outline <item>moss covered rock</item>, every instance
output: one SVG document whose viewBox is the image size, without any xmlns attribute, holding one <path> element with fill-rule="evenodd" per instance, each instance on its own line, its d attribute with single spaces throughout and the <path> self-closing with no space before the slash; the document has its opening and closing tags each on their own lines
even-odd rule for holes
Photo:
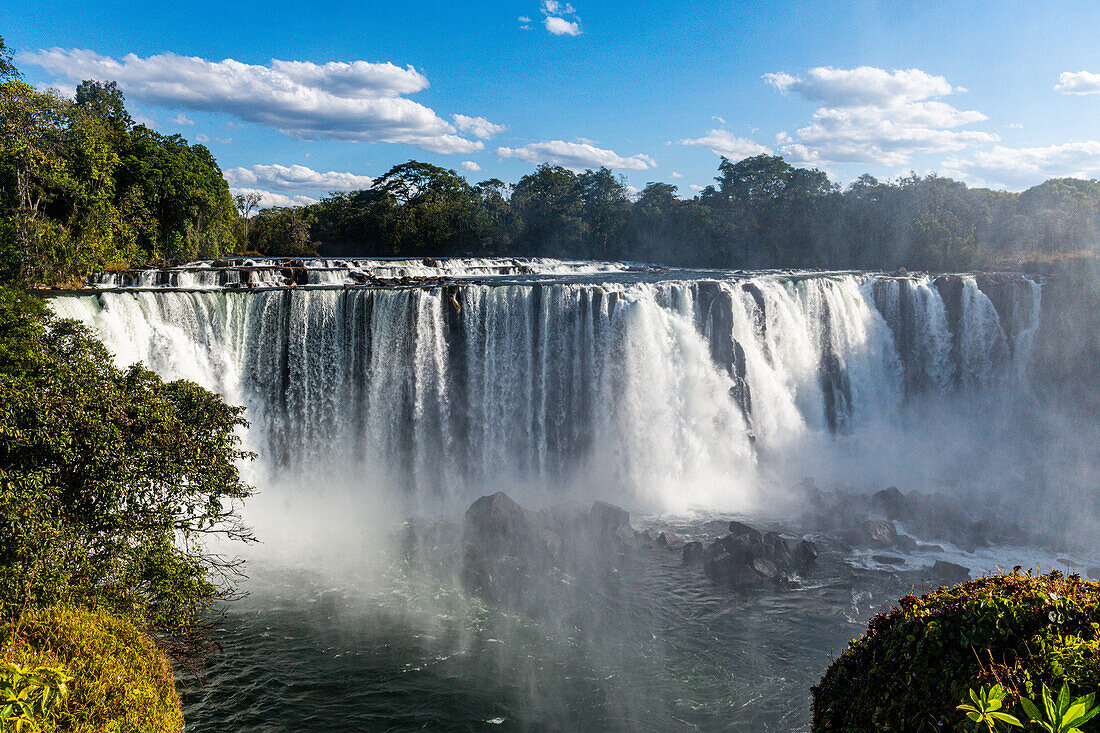
<svg viewBox="0 0 1100 733">
<path fill-rule="evenodd" d="M 10 625 L 4 629 L 4 660 L 32 666 L 63 666 L 73 678 L 68 696 L 57 712 L 55 725 L 43 729 L 50 733 L 178 733 L 183 730 L 183 717 L 168 661 L 152 640 L 129 622 L 105 613 L 62 607 L 28 611 L 17 625 Z"/>
<path fill-rule="evenodd" d="M 1042 682 L 1056 689 L 1066 682 L 1077 695 L 1096 691 L 1100 685 L 1100 585 L 1054 571 L 1041 577 L 1017 572 L 989 576 L 917 597 L 905 596 L 891 613 L 874 616 L 865 635 L 851 642 L 847 651 L 832 664 L 813 692 L 813 731 L 922 731 L 971 730 L 956 707 L 973 687 L 999 681 L 1009 692 L 1006 709 L 1022 696 L 1035 696 Z"/>
</svg>

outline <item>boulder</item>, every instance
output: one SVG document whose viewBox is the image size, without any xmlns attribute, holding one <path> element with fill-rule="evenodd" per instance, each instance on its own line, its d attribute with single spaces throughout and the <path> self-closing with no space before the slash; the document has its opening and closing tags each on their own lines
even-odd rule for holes
<svg viewBox="0 0 1100 733">
<path fill-rule="evenodd" d="M 966 568 L 960 565 L 945 561 L 939 560 L 934 563 L 931 571 L 934 578 L 949 584 L 955 584 L 965 582 L 970 579 L 970 571 Z"/>
<path fill-rule="evenodd" d="M 892 520 L 907 521 L 913 519 L 914 509 L 912 502 L 896 488 L 892 486 L 872 494 L 872 505 L 875 510 L 887 519 Z"/>
<path fill-rule="evenodd" d="M 487 556 L 523 556 L 538 548 L 539 540 L 531 515 L 503 491 L 477 499 L 465 512 L 465 538 L 468 558 L 472 555 Z"/>
<path fill-rule="evenodd" d="M 915 539 L 903 534 L 898 534 L 894 543 L 894 548 L 900 551 L 908 553 L 916 551 L 919 545 Z"/>
<path fill-rule="evenodd" d="M 656 539 L 656 544 L 661 547 L 675 550 L 683 546 L 685 541 L 679 536 L 672 532 L 661 532 Z"/>
<path fill-rule="evenodd" d="M 759 542 L 761 539 L 761 533 L 757 530 L 740 522 L 734 521 L 729 521 L 729 532 L 731 536 L 747 538 L 750 542 Z"/>
<path fill-rule="evenodd" d="M 905 560 L 900 557 L 888 555 L 873 555 L 872 558 L 875 562 L 888 565 L 901 565 L 905 564 Z"/>
<path fill-rule="evenodd" d="M 684 544 L 682 551 L 683 564 L 687 565 L 696 563 L 702 560 L 704 550 L 703 543 L 699 541 L 691 541 Z"/>
<path fill-rule="evenodd" d="M 875 547 L 893 547 L 897 540 L 897 532 L 893 521 L 871 518 L 863 521 L 859 528 L 859 539 Z"/>
<path fill-rule="evenodd" d="M 614 537 L 618 529 L 623 526 L 629 526 L 630 518 L 629 512 L 617 506 L 601 501 L 595 501 L 589 511 L 589 525 L 594 534 L 599 538 L 605 538 Z"/>
<path fill-rule="evenodd" d="M 793 573 L 807 570 L 814 565 L 818 552 L 812 543 L 803 540 L 793 548 L 788 540 L 775 532 L 764 533 L 739 522 L 730 522 L 730 534 L 717 539 L 702 550 L 703 571 L 717 584 L 738 588 L 765 587 L 769 586 L 792 587 L 787 581 Z M 685 563 L 689 553 L 685 548 Z"/>
<path fill-rule="evenodd" d="M 793 558 L 795 566 L 800 572 L 804 572 L 816 565 L 818 554 L 816 547 L 813 543 L 806 540 L 801 540 L 793 553 Z"/>
</svg>

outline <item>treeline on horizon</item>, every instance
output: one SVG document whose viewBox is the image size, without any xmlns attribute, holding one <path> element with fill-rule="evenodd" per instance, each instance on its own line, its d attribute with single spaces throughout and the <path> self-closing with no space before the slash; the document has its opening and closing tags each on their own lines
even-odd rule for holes
<svg viewBox="0 0 1100 733">
<path fill-rule="evenodd" d="M 0 38 L 0 283 L 34 286 L 77 285 L 89 272 L 152 266 L 245 253 L 273 256 L 528 256 L 626 260 L 696 267 L 953 270 L 1014 265 L 1096 252 L 1100 238 L 1100 184 L 1095 180 L 1053 179 L 1018 194 L 974 187 L 932 174 L 882 182 L 866 174 L 843 188 L 818 170 L 793 167 L 779 157 L 762 155 L 735 162 L 722 157 L 714 183 L 691 198 L 681 198 L 673 185 L 654 181 L 637 193 L 606 168 L 576 172 L 547 163 L 510 185 L 496 178 L 472 184 L 455 171 L 416 161 L 397 164 L 365 190 L 334 193 L 309 206 L 257 209 L 257 195 L 232 195 L 210 150 L 176 135 L 165 136 L 133 121 L 114 82 L 83 81 L 72 100 L 24 84 Z"/>
</svg>

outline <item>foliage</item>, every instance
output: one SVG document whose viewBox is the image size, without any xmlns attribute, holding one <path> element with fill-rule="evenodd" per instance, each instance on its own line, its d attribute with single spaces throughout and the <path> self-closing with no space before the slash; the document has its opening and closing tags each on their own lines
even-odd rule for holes
<svg viewBox="0 0 1100 733">
<path fill-rule="evenodd" d="M 101 610 L 89 610 L 59 606 L 28 611 L 17 621 L 3 628 L 3 638 L 7 640 L 2 654 L 7 664 L 36 669 L 66 670 L 68 674 L 68 693 L 41 725 L 43 733 L 145 733 L 151 731 L 170 733 L 182 731 L 184 721 L 168 661 L 151 639 L 130 622 Z"/>
<path fill-rule="evenodd" d="M 296 210 L 311 229 L 307 239 L 324 254 L 374 256 L 512 255 L 618 259 L 707 267 L 778 267 L 954 270 L 1098 249 L 1100 226 L 1100 182 L 1063 179 L 1046 183 L 1019 194 L 976 189 L 943 177 L 911 175 L 891 183 L 863 175 L 843 191 L 820 171 L 793 167 L 780 157 L 762 155 L 735 162 L 722 158 L 715 182 L 693 199 L 679 199 L 675 185 L 653 182 L 633 196 L 623 180 L 604 168 L 577 173 L 559 166 L 543 165 L 511 186 L 493 178 L 471 187 L 454 171 L 414 161 L 396 166 L 366 190 L 334 194 L 313 205 L 282 211 L 269 221 L 256 216 L 249 241 L 261 252 L 284 254 L 280 247 L 263 244 L 265 227 L 276 231 L 271 241 L 285 241 L 286 219 Z"/>
<path fill-rule="evenodd" d="M 1023 697 L 1034 697 L 1042 685 L 1068 684 L 1072 690 L 1096 690 L 1100 683 L 1100 585 L 1056 572 L 1038 576 L 1014 572 L 981 578 L 958 586 L 939 589 L 920 597 L 906 596 L 892 612 L 872 618 L 867 634 L 851 643 L 847 651 L 832 664 L 814 691 L 814 731 L 915 731 L 963 728 L 955 706 L 981 685 L 1001 685 L 1004 708 L 1013 708 Z"/>
<path fill-rule="evenodd" d="M 218 255 L 240 245 L 236 210 L 219 168 L 205 146 L 189 144 L 177 135 L 164 136 L 132 122 L 116 83 L 87 80 L 77 86 L 75 100 L 65 99 L 52 91 L 44 93 L 21 81 L 0 38 L 0 283 L 31 285 L 72 283 L 91 271 Z"/>
<path fill-rule="evenodd" d="M 977 692 L 973 689 L 969 691 L 970 702 L 958 705 L 957 709 L 963 711 L 968 719 L 976 724 L 973 730 L 977 733 L 983 725 L 991 733 L 999 728 L 1000 722 L 1015 727 L 1022 727 L 1019 719 L 1008 713 L 1002 711 L 1003 701 L 1007 693 L 1000 684 L 982 686 Z"/>
<path fill-rule="evenodd" d="M 1100 707 L 1094 706 L 1095 692 L 1075 699 L 1071 698 L 1068 684 L 1064 683 L 1056 699 L 1052 697 L 1046 685 L 1042 685 L 1041 701 L 1043 705 L 1042 711 L 1035 702 L 1028 698 L 1021 698 L 1020 703 L 1027 714 L 1030 721 L 1049 733 L 1082 733 L 1080 727 L 1100 713 Z"/>
<path fill-rule="evenodd" d="M 249 455 L 241 451 L 236 431 L 244 425 L 240 408 L 227 406 L 216 396 L 187 381 L 166 383 L 138 365 L 122 371 L 114 366 L 107 351 L 78 324 L 52 318 L 40 300 L 16 291 L 0 289 L 0 568 L 0 618 L 12 618 L 25 606 L 44 606 L 64 602 L 87 606 L 100 605 L 133 619 L 186 650 L 197 639 L 211 601 L 226 592 L 235 563 L 204 550 L 205 537 L 251 538 L 239 521 L 235 505 L 252 490 L 240 480 L 236 462 Z"/>
<path fill-rule="evenodd" d="M 0 664 L 0 731 L 12 731 L 16 732 L 40 730 L 53 721 L 58 706 L 68 694 L 68 684 L 73 680 L 63 666 L 25 665 L 2 660 Z"/>
</svg>

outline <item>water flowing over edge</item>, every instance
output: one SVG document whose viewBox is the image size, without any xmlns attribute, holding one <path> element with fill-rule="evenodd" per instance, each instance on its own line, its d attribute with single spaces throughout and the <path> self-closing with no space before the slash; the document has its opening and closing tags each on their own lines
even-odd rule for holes
<svg viewBox="0 0 1100 733">
<path fill-rule="evenodd" d="M 539 262 L 546 273 L 583 275 L 583 281 L 462 281 L 393 288 L 366 287 L 178 290 L 170 282 L 159 288 L 56 297 L 50 301 L 56 313 L 88 323 L 123 365 L 141 361 L 165 377 L 191 379 L 248 408 L 247 446 L 259 453 L 260 482 L 293 477 L 364 486 L 362 492 L 399 496 L 415 511 L 462 504 L 481 492 L 507 485 L 532 494 L 598 494 L 659 511 L 748 508 L 766 502 L 765 476 L 792 478 L 799 472 L 840 472 L 857 459 L 880 464 L 884 433 L 924 445 L 936 442 L 944 405 L 1026 397 L 1031 346 L 1039 326 L 1041 287 L 1022 277 L 762 273 L 666 279 L 625 276 L 628 265 Z M 307 271 L 332 272 L 335 265 L 363 271 L 393 262 L 310 262 Z M 476 261 L 465 269 L 453 261 L 446 268 L 461 277 L 485 277 L 491 263 Z"/>
</svg>

